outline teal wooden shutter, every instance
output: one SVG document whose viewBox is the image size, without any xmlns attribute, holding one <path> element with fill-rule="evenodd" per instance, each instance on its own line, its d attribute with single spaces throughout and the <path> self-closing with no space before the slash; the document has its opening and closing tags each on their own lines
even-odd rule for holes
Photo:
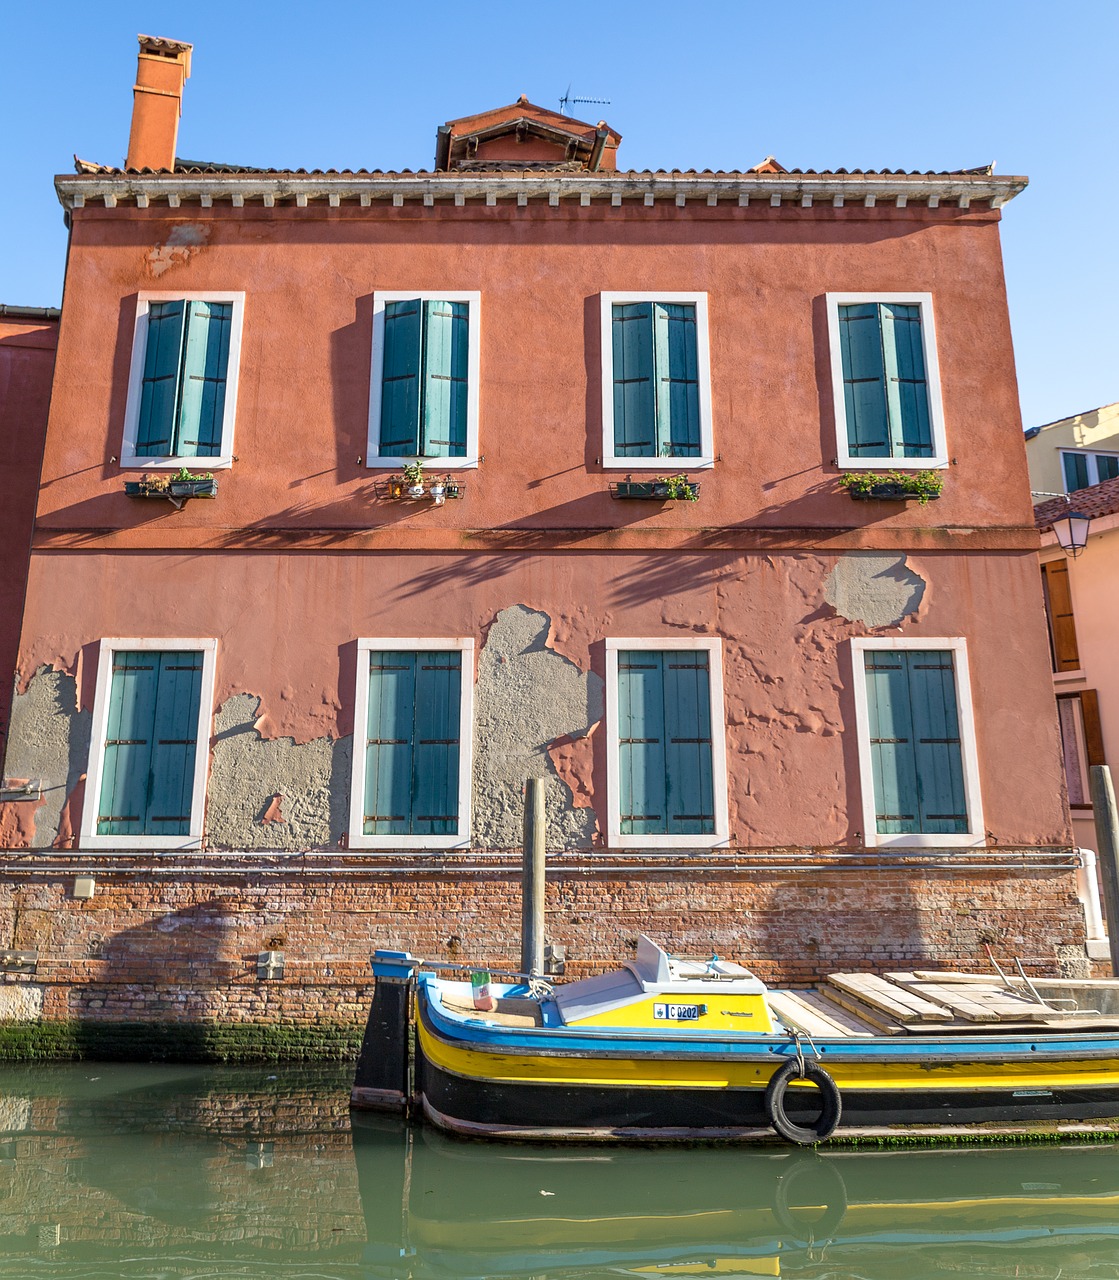
<svg viewBox="0 0 1119 1280">
<path fill-rule="evenodd" d="M 457 833 L 459 818 L 458 798 L 460 730 L 461 654 L 457 651 L 415 652 L 371 652 L 367 722 L 363 832 L 368 835 L 433 835 Z"/>
<path fill-rule="evenodd" d="M 877 828 L 878 834 L 896 834 L 920 831 L 916 780 L 915 748 L 909 696 L 906 654 L 900 651 L 872 650 L 865 653 L 865 667 L 872 769 Z"/>
<path fill-rule="evenodd" d="M 137 456 L 152 457 L 172 456 L 174 452 L 173 440 L 177 417 L 178 391 L 183 341 L 185 304 L 181 301 L 150 303 L 147 319 L 145 356 L 140 408 L 137 426 L 136 450 Z"/>
<path fill-rule="evenodd" d="M 1086 455 L 1064 452 L 1062 458 L 1066 493 L 1071 493 L 1090 486 Z"/>
<path fill-rule="evenodd" d="M 654 304 L 654 323 L 656 385 L 657 455 L 670 457 L 699 456 L 700 450 L 696 309 L 694 304 Z"/>
<path fill-rule="evenodd" d="M 669 651 L 663 654 L 666 786 L 668 809 L 667 834 L 709 834 L 715 832 L 711 712 L 708 653 L 704 651 Z"/>
<path fill-rule="evenodd" d="M 420 454 L 420 413 L 421 305 L 418 299 L 386 303 L 384 315 L 384 349 L 382 371 L 382 393 L 379 447 L 381 455 L 412 457 Z"/>
<path fill-rule="evenodd" d="M 114 653 L 97 824 L 99 835 L 189 835 L 197 748 L 197 727 L 201 687 L 202 655 L 197 652 L 122 651 Z"/>
<path fill-rule="evenodd" d="M 622 834 L 664 834 L 668 828 L 664 694 L 664 653 L 645 651 L 623 651 L 618 654 L 620 817 Z"/>
<path fill-rule="evenodd" d="M 412 834 L 453 835 L 458 833 L 461 683 L 461 653 L 457 651 L 437 651 L 417 654 Z"/>
<path fill-rule="evenodd" d="M 921 831 L 929 833 L 967 833 L 968 827 L 953 657 L 951 651 L 912 651 L 907 654 L 910 696 L 915 740 L 915 757 Z"/>
<path fill-rule="evenodd" d="M 931 457 L 933 453 L 931 425 L 920 310 L 916 305 L 881 303 L 878 307 L 881 329 L 890 433 L 891 455 L 897 457 Z"/>
<path fill-rule="evenodd" d="M 953 661 L 951 651 L 873 651 L 865 653 L 869 727 L 877 827 L 879 834 L 922 833 L 933 834 L 966 833 L 968 829 Z"/>
<path fill-rule="evenodd" d="M 233 304 L 193 301 L 187 304 L 186 338 L 183 351 L 177 438 L 173 453 L 177 456 L 218 456 L 221 449 Z"/>
<path fill-rule="evenodd" d="M 658 456 L 652 306 L 649 302 L 636 304 L 614 304 L 612 308 L 612 325 L 614 401 L 614 453 L 620 457 L 653 457 Z"/>
<path fill-rule="evenodd" d="M 416 655 L 412 652 L 371 652 L 367 720 L 365 793 L 363 830 L 365 834 L 407 834 L 411 833 L 413 756 L 413 721 L 415 701 Z"/>
<path fill-rule="evenodd" d="M 891 451 L 879 314 L 876 304 L 853 304 L 838 307 L 848 447 L 853 457 L 887 457 Z"/>
<path fill-rule="evenodd" d="M 466 455 L 469 325 L 468 304 L 433 300 L 423 302 L 423 361 L 421 454 L 434 457 L 461 457 Z"/>
<path fill-rule="evenodd" d="M 711 715 L 708 653 L 704 651 L 625 651 L 618 654 L 620 818 L 622 834 L 696 834 L 715 832 Z"/>
</svg>

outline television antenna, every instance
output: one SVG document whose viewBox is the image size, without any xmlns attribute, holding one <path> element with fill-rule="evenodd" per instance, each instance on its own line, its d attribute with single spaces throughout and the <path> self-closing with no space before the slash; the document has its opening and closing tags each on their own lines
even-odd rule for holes
<svg viewBox="0 0 1119 1280">
<path fill-rule="evenodd" d="M 590 97 L 572 96 L 572 87 L 570 82 L 566 91 L 559 101 L 562 114 L 571 115 L 570 107 L 589 104 L 610 105 L 612 100 Z"/>
</svg>

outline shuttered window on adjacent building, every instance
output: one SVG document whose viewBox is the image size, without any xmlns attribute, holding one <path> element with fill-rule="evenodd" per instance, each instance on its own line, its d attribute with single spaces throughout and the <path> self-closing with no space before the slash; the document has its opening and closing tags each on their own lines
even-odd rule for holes
<svg viewBox="0 0 1119 1280">
<path fill-rule="evenodd" d="M 1048 627 L 1052 670 L 1056 672 L 1080 670 L 1080 663 L 1067 560 L 1047 562 L 1041 566 L 1046 614 Z"/>
<path fill-rule="evenodd" d="M 920 309 L 919 305 L 883 302 L 840 305 L 838 309 L 847 438 L 850 453 L 853 458 L 933 458 L 934 450 Z"/>
<path fill-rule="evenodd" d="M 233 308 L 231 303 L 183 300 L 150 303 L 135 451 L 141 457 L 214 457 L 221 453 Z"/>
<path fill-rule="evenodd" d="M 715 822 L 709 658 L 708 651 L 639 651 L 619 651 L 618 660 L 620 814 L 622 834 L 714 834 Z"/>
<path fill-rule="evenodd" d="M 701 452 L 696 305 L 643 302 L 612 305 L 614 448 L 618 458 L 698 457 Z"/>
<path fill-rule="evenodd" d="M 415 299 L 385 303 L 384 344 L 379 452 L 389 457 L 465 457 L 467 452 L 469 323 L 469 303 Z"/>
<path fill-rule="evenodd" d="M 969 831 L 953 655 L 949 650 L 864 650 L 865 672 L 876 820 L 878 834 L 926 833 L 933 834 L 965 834 Z"/>
<path fill-rule="evenodd" d="M 459 833 L 459 791 L 462 654 L 458 651 L 372 651 L 370 655 L 362 830 L 364 835 L 454 835 Z"/>
<path fill-rule="evenodd" d="M 113 656 L 96 835 L 189 835 L 191 827 L 191 811 L 196 769 L 197 735 L 204 654 L 196 651 L 164 652 L 150 651 L 116 651 Z"/>
<path fill-rule="evenodd" d="M 1107 764 L 1104 746 L 1097 690 L 1086 690 L 1057 694 L 1057 702 L 1065 775 L 1070 807 L 1074 809 L 1091 809 L 1089 770 L 1092 766 Z"/>
</svg>

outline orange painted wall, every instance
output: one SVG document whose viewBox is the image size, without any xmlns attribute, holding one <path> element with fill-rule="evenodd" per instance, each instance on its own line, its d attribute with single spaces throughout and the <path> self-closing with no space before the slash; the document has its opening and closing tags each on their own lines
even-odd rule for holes
<svg viewBox="0 0 1119 1280">
<path fill-rule="evenodd" d="M 58 330 L 58 321 L 0 317 L 0 474 L 3 478 L 3 497 L 0 501 L 0 758 L 6 738 L 12 693 L 10 674 L 16 665 L 39 474 L 45 436 Z"/>
</svg>

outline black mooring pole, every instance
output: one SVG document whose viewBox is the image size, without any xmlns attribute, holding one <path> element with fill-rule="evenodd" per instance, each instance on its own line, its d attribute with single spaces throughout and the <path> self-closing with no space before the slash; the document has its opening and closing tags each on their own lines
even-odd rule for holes
<svg viewBox="0 0 1119 1280">
<path fill-rule="evenodd" d="M 376 982 L 374 994 L 359 1056 L 351 1096 L 351 1105 L 360 1108 L 393 1111 L 405 1111 L 409 1097 L 409 1029 L 412 977 L 420 961 L 407 952 L 377 951 L 371 960 Z"/>
</svg>

